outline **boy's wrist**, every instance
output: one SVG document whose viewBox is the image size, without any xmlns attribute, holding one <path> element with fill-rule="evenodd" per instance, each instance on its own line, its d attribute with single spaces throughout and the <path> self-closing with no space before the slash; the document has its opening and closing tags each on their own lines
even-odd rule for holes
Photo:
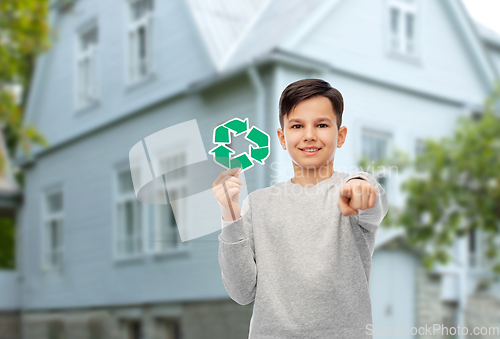
<svg viewBox="0 0 500 339">
<path fill-rule="evenodd" d="M 225 208 L 222 212 L 222 217 L 224 221 L 229 222 L 234 221 L 240 218 L 240 212 L 238 211 L 234 211 L 233 209 L 234 215 L 232 214 L 230 210 L 225 210 Z"/>
</svg>

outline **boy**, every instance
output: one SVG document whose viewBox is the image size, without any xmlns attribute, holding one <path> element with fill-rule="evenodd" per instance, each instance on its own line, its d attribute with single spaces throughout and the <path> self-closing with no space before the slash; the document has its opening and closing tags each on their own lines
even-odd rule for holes
<svg viewBox="0 0 500 339">
<path fill-rule="evenodd" d="M 222 172 L 213 184 L 213 192 L 222 210 L 222 231 L 219 237 L 219 259 L 223 282 L 231 298 L 243 306 L 255 300 L 248 339 L 338 338 L 345 339 L 372 338 L 368 330 L 372 320 L 369 283 L 376 232 L 388 209 L 386 192 L 370 173 L 362 172 L 350 175 L 332 170 L 335 152 L 345 142 L 347 130 L 341 123 L 344 105 L 341 93 L 321 79 L 305 79 L 289 84 L 280 97 L 279 114 L 281 127 L 276 130 L 282 147 L 291 155 L 295 178 L 250 193 L 244 201 L 240 211 L 238 194 L 243 183 L 238 177 L 241 169 L 237 168 Z"/>
</svg>

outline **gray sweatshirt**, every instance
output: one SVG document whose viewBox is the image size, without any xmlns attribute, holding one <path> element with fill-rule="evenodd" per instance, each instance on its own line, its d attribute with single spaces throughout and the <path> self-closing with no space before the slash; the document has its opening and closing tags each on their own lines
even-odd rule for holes
<svg viewBox="0 0 500 339">
<path fill-rule="evenodd" d="M 243 202 L 239 219 L 227 223 L 221 216 L 222 230 L 219 236 L 219 259 L 223 283 L 230 297 L 240 305 L 246 305 L 254 301 L 253 312 L 250 322 L 249 339 L 339 338 L 344 339 L 373 338 L 367 332 L 367 325 L 372 323 L 372 315 L 369 283 L 376 232 L 388 209 L 388 199 L 385 191 L 369 172 L 359 172 L 352 175 L 335 171 L 332 176 L 311 187 L 303 187 L 288 180 L 250 193 Z M 358 216 L 343 217 L 337 205 L 341 186 L 350 178 L 363 178 L 377 188 L 377 201 L 373 208 L 359 212 Z"/>
</svg>

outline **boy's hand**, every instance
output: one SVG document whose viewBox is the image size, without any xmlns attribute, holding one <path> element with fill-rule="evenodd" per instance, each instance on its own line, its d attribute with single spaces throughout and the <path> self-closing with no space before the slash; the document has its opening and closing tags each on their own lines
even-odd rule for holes
<svg viewBox="0 0 500 339">
<path fill-rule="evenodd" d="M 213 193 L 218 202 L 222 212 L 223 218 L 226 221 L 237 220 L 240 216 L 241 210 L 239 206 L 239 194 L 241 190 L 240 186 L 244 185 L 243 181 L 238 177 L 241 172 L 240 166 L 235 168 L 226 170 L 220 173 L 212 185 L 213 189 Z"/>
<path fill-rule="evenodd" d="M 351 179 L 343 185 L 340 191 L 340 196 L 338 202 L 338 206 L 343 216 L 358 215 L 358 210 L 366 210 L 374 207 L 376 202 L 377 192 L 376 188 L 367 181 L 363 179 Z"/>
</svg>

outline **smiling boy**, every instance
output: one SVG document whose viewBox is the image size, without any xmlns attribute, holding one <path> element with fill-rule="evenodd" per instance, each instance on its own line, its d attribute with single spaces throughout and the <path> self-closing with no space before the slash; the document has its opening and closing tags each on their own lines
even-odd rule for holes
<svg viewBox="0 0 500 339">
<path fill-rule="evenodd" d="M 219 260 L 224 286 L 233 300 L 242 305 L 254 302 L 253 314 L 250 323 L 249 339 L 338 338 L 372 338 L 368 330 L 372 320 L 369 283 L 376 232 L 388 209 L 388 200 L 383 188 L 369 173 L 359 172 L 351 175 L 333 170 L 333 165 L 336 149 L 341 148 L 346 139 L 347 127 L 341 126 L 344 103 L 340 92 L 321 79 L 304 79 L 290 84 L 281 94 L 279 114 L 281 128 L 276 131 L 283 150 L 287 150 L 292 160 L 295 175 L 292 179 L 250 193 L 244 201 L 240 211 L 238 194 L 243 183 L 238 177 L 239 171 L 233 169 L 222 172 L 212 186 L 222 212 L 222 231 L 219 237 Z"/>
</svg>

